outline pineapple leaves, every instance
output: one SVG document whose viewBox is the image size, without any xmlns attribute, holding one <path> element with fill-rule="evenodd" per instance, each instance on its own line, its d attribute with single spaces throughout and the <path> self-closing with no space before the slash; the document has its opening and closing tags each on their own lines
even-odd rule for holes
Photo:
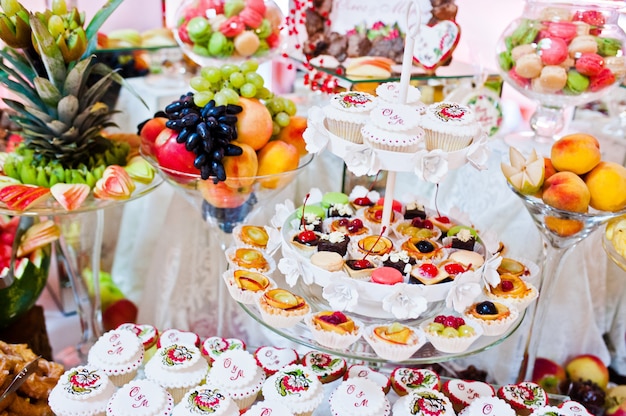
<svg viewBox="0 0 626 416">
<path fill-rule="evenodd" d="M 63 94 L 68 95 L 78 96 L 80 92 L 86 81 L 87 75 L 87 71 L 92 60 L 92 57 L 90 57 L 77 62 L 76 65 L 68 72 L 63 88 Z"/>
<path fill-rule="evenodd" d="M 31 15 L 30 20 L 33 32 L 33 36 L 42 61 L 47 73 L 48 78 L 58 90 L 62 90 L 64 81 L 66 77 L 66 68 L 63 56 L 53 37 L 41 21 L 41 20 Z"/>
<path fill-rule="evenodd" d="M 34 81 L 35 88 L 40 97 L 47 106 L 52 107 L 56 107 L 58 103 L 62 97 L 61 92 L 48 79 L 40 77 L 36 77 Z"/>
<path fill-rule="evenodd" d="M 101 63 L 97 63 L 92 69 L 93 73 L 101 75 L 108 75 L 109 73 L 113 74 L 111 76 L 114 81 L 125 88 L 141 101 L 141 102 L 146 108 L 150 108 L 149 107 L 139 94 L 137 94 L 129 83 L 120 75 L 116 72 L 112 72 L 112 70 L 107 66 Z"/>
<path fill-rule="evenodd" d="M 62 98 L 59 102 L 57 108 L 58 117 L 60 121 L 67 125 L 71 125 L 79 109 L 79 101 L 77 97 L 72 95 L 69 95 Z"/>
<path fill-rule="evenodd" d="M 89 41 L 85 53 L 83 54 L 83 58 L 92 54 L 96 47 L 97 41 L 97 33 L 102 25 L 117 8 L 121 4 L 123 0 L 109 0 L 97 11 L 85 30 L 86 37 Z"/>
</svg>

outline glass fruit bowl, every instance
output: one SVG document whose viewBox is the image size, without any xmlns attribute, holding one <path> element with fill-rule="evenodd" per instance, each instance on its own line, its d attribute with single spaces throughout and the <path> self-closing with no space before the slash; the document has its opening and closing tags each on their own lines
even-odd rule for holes
<svg viewBox="0 0 626 416">
<path fill-rule="evenodd" d="M 620 9 L 626 5 L 625 1 L 606 1 L 527 0 L 522 16 L 510 23 L 501 36 L 497 48 L 499 70 L 505 81 L 523 95 L 538 102 L 539 106 L 531 121 L 531 126 L 538 137 L 551 138 L 565 126 L 563 111 L 565 107 L 578 105 L 596 100 L 621 83 L 626 73 L 626 58 L 623 53 L 626 36 L 618 24 Z"/>
<path fill-rule="evenodd" d="M 176 26 L 173 30 L 176 39 L 185 54 L 196 63 L 203 66 L 213 65 L 219 62 L 229 61 L 235 63 L 251 58 L 262 61 L 272 58 L 278 53 L 282 41 L 280 31 L 283 24 L 284 17 L 279 7 L 271 0 L 184 0 L 176 12 Z"/>
</svg>

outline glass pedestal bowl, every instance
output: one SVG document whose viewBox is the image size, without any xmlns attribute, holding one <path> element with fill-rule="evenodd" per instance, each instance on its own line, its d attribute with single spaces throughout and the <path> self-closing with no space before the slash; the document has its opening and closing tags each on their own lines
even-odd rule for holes
<svg viewBox="0 0 626 416">
<path fill-rule="evenodd" d="M 530 120 L 531 134 L 525 133 L 520 136 L 533 137 L 535 143 L 551 143 L 557 134 L 566 126 L 565 109 L 601 98 L 620 84 L 626 73 L 626 58 L 624 54 L 625 33 L 618 24 L 620 9 L 626 5 L 624 1 L 608 1 L 527 0 L 522 16 L 510 23 L 498 40 L 497 55 L 500 72 L 506 82 L 521 94 L 536 101 L 538 105 Z M 507 142 L 520 146 L 519 135 L 507 137 Z"/>
<path fill-rule="evenodd" d="M 202 66 L 206 66 L 229 62 L 237 64 L 251 57 L 260 62 L 270 59 L 279 53 L 282 40 L 280 30 L 283 25 L 284 17 L 279 7 L 271 0 L 259 0 L 251 1 L 235 0 L 227 2 L 223 0 L 184 0 L 177 10 L 175 20 L 176 26 L 173 30 L 176 39 L 185 54 L 196 63 Z"/>
</svg>

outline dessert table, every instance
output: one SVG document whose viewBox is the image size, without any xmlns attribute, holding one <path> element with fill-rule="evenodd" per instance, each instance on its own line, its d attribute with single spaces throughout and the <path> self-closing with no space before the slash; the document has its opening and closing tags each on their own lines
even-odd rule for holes
<svg viewBox="0 0 626 416">
<path fill-rule="evenodd" d="M 222 313 L 232 335 L 241 337 L 250 345 L 286 345 L 286 341 L 255 322 L 229 297 L 219 298 L 218 284 L 222 284 L 217 257 L 222 255 L 219 241 L 212 237 L 197 208 L 193 207 L 167 183 L 151 194 L 124 207 L 119 216 L 120 229 L 114 256 L 112 273 L 114 281 L 139 307 L 139 322 L 152 324 L 161 329 L 174 328 L 196 331 L 201 337 L 216 335 L 216 304 L 225 305 Z M 607 258 L 601 244 L 603 228 L 585 240 L 570 253 L 563 273 L 569 278 L 564 278 L 548 314 L 538 355 L 562 362 L 576 354 L 593 353 L 622 373 L 626 373 L 626 346 L 623 341 L 626 333 L 626 282 L 623 271 Z M 440 185 L 437 201 L 440 210 L 447 213 L 453 206 L 467 212 L 473 224 L 481 231 L 495 232 L 506 245 L 507 254 L 539 262 L 541 254 L 541 239 L 522 203 L 507 187 L 499 166 L 509 153 L 500 133 L 490 140 L 489 147 L 492 152 L 487 170 L 479 171 L 467 166 L 451 172 Z M 272 217 L 274 204 L 290 199 L 300 201 L 313 186 L 323 191 L 340 191 L 344 174 L 342 161 L 326 151 L 311 163 L 302 174 L 253 219 L 252 223 L 265 224 Z M 472 364 L 487 371 L 494 382 L 502 384 L 514 381 L 522 357 L 529 323 L 527 318 L 516 333 L 500 345 L 474 356 L 449 363 L 452 368 L 463 369 Z M 122 93 L 119 102 L 123 117 L 118 123 L 129 131 L 180 93 L 179 89 L 155 88 L 138 80 L 132 81 L 151 108 L 145 109 Z M 57 353 L 66 346 L 75 344 L 74 335 L 79 336 L 77 322 L 58 313 L 45 292 L 40 301 L 45 307 L 53 349 Z M 625 144 L 601 136 L 598 115 L 580 112 L 568 130 L 598 133 L 605 159 L 624 163 Z M 418 182 L 412 174 L 399 174 L 396 189 L 397 196 L 411 194 L 434 203 L 435 185 Z"/>
</svg>

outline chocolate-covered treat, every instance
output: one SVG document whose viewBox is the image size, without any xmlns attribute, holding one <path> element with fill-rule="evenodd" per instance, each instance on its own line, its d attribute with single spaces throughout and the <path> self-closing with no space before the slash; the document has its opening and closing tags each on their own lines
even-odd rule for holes
<svg viewBox="0 0 626 416">
<path fill-rule="evenodd" d="M 381 56 L 386 57 L 392 60 L 397 63 L 401 63 L 403 58 L 404 44 L 404 40 L 402 37 L 386 39 L 382 38 L 376 39 L 372 42 L 372 46 L 368 54 L 372 56 Z"/>
<path fill-rule="evenodd" d="M 366 56 L 369 51 L 371 47 L 371 41 L 363 34 L 355 33 L 348 36 L 348 44 L 347 53 L 348 57 L 355 57 Z"/>
<path fill-rule="evenodd" d="M 310 41 L 313 36 L 319 34 L 323 34 L 324 30 L 324 24 L 325 20 L 318 12 L 311 8 L 305 10 L 305 27 Z"/>
<path fill-rule="evenodd" d="M 455 20 L 457 14 L 458 8 L 456 4 L 449 2 L 451 3 L 444 4 L 440 6 L 434 7 L 431 12 L 434 18 L 440 21 L 443 20 Z"/>
<path fill-rule="evenodd" d="M 406 204 L 404 215 L 404 220 L 411 220 L 415 218 L 419 218 L 425 220 L 427 215 L 424 206 L 415 202 L 410 203 Z"/>
<path fill-rule="evenodd" d="M 347 248 L 350 240 L 349 236 L 344 234 L 340 232 L 332 232 L 329 234 L 324 234 L 320 235 L 320 239 L 318 243 L 318 251 L 330 251 L 335 252 L 341 255 L 341 256 L 345 256 L 347 252 Z"/>
<path fill-rule="evenodd" d="M 332 6 L 333 0 L 313 0 L 313 5 L 316 12 L 322 16 L 329 16 L 332 9 Z"/>
<path fill-rule="evenodd" d="M 331 32 L 328 38 L 329 44 L 326 52 L 327 54 L 335 57 L 338 61 L 342 61 L 346 59 L 347 55 L 348 39 L 346 35 L 342 35 L 336 32 Z"/>
</svg>

